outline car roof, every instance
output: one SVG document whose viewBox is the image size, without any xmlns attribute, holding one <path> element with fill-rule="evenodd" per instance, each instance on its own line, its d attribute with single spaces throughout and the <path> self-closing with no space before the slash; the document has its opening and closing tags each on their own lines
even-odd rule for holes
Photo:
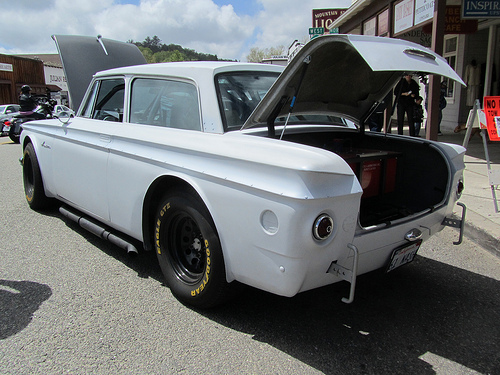
<svg viewBox="0 0 500 375">
<path fill-rule="evenodd" d="M 224 61 L 220 62 L 210 61 L 191 61 L 189 62 L 173 62 L 150 64 L 139 65 L 116 68 L 103 71 L 96 73 L 94 77 L 99 77 L 115 75 L 140 75 L 163 76 L 190 78 L 196 80 L 202 77 L 211 76 L 224 72 L 249 71 L 276 72 L 280 73 L 284 67 L 267 64 L 230 62 Z"/>
</svg>

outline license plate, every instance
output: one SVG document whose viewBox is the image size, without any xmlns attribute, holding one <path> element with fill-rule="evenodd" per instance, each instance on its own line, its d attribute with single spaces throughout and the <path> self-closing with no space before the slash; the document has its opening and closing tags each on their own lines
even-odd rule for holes
<svg viewBox="0 0 500 375">
<path fill-rule="evenodd" d="M 391 260 L 388 267 L 386 272 L 389 272 L 405 264 L 412 262 L 422 242 L 423 241 L 419 241 L 412 243 L 401 248 L 395 249 L 391 257 Z"/>
<path fill-rule="evenodd" d="M 3 132 L 9 132 L 10 130 L 10 126 L 6 125 L 4 125 L 3 128 Z"/>
</svg>

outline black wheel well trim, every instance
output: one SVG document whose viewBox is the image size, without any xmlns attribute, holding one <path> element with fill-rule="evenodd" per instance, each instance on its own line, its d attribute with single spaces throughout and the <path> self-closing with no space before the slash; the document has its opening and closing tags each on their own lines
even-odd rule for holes
<svg viewBox="0 0 500 375">
<path fill-rule="evenodd" d="M 28 136 L 27 135 L 24 139 L 23 146 L 23 151 L 29 143 L 30 143 L 34 144 L 33 143 L 30 137 Z"/>
<path fill-rule="evenodd" d="M 175 176 L 167 175 L 159 177 L 151 183 L 146 194 L 143 202 L 142 217 L 143 246 L 146 251 L 154 250 L 154 245 L 153 232 L 155 216 L 162 199 L 168 191 L 181 189 L 195 198 L 198 199 L 206 206 L 205 202 L 195 188 L 190 183 L 183 179 Z"/>
</svg>

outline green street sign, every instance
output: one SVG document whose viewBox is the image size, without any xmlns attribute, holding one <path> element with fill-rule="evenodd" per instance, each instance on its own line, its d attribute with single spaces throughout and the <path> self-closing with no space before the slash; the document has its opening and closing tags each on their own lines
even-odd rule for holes
<svg viewBox="0 0 500 375">
<path fill-rule="evenodd" d="M 330 34 L 339 34 L 339 28 L 337 27 L 338 28 L 334 28 L 330 29 Z"/>
<path fill-rule="evenodd" d="M 324 28 L 322 27 L 312 27 L 314 28 L 309 28 L 309 35 L 315 35 L 324 34 Z"/>
</svg>

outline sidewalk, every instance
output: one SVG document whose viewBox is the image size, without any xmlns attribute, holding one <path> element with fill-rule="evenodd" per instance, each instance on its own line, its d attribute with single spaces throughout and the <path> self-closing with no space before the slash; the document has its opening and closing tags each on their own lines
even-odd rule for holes
<svg viewBox="0 0 500 375">
<path fill-rule="evenodd" d="M 464 183 L 465 189 L 459 201 L 463 203 L 467 206 L 465 231 L 465 235 L 478 243 L 496 255 L 500 257 L 500 212 L 495 214 L 495 209 L 492 192 L 489 182 L 488 170 L 482 137 L 478 134 L 472 137 L 468 144 L 465 159 Z M 500 169 L 500 142 L 488 142 L 487 146 L 492 170 Z M 438 141 L 462 145 L 465 137 L 465 131 L 458 133 L 453 133 L 449 131 L 438 137 Z M 500 205 L 500 188 L 495 191 L 499 207 Z M 461 209 L 457 206 L 457 213 L 461 214 Z"/>
</svg>

